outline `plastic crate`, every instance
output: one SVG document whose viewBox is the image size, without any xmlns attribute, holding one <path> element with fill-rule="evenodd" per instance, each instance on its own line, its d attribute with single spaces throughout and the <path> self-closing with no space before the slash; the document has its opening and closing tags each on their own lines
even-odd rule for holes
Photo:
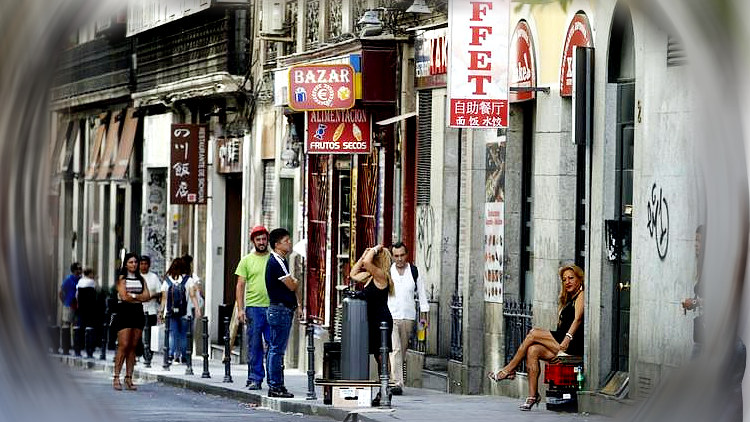
<svg viewBox="0 0 750 422">
<path fill-rule="evenodd" d="M 577 381 L 576 377 L 577 373 L 577 365 L 563 364 L 547 364 L 545 369 L 544 382 L 552 387 L 555 386 L 577 386 Z"/>
<path fill-rule="evenodd" d="M 548 390 L 546 394 L 546 401 L 545 405 L 546 409 L 551 411 L 572 412 L 577 412 L 577 394 L 574 388 L 573 389 L 559 391 Z"/>
</svg>

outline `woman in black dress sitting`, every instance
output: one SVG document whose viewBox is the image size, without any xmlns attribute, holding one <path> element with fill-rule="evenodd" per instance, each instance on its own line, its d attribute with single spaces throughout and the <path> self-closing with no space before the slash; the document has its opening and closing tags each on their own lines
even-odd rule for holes
<svg viewBox="0 0 750 422">
<path fill-rule="evenodd" d="M 496 381 L 515 378 L 515 369 L 525 357 L 528 374 L 529 395 L 520 408 L 524 410 L 529 410 L 541 401 L 538 391 L 538 379 L 540 372 L 540 360 L 548 361 L 553 359 L 559 354 L 564 354 L 581 356 L 583 352 L 584 279 L 584 272 L 580 267 L 570 264 L 560 268 L 558 273 L 562 284 L 558 305 L 559 316 L 557 329 L 553 331 L 535 328 L 530 331 L 512 359 L 505 367 L 498 371 L 489 373 L 488 377 L 492 380 Z"/>
</svg>

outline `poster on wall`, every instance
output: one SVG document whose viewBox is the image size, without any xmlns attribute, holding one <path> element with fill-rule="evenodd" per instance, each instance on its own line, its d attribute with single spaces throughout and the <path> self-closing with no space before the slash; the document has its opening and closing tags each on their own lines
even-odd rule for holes
<svg viewBox="0 0 750 422">
<path fill-rule="evenodd" d="M 156 274 L 161 275 L 165 273 L 166 269 L 167 221 L 167 173 L 166 168 L 148 168 L 147 173 L 146 200 L 145 209 L 141 220 L 143 241 L 142 254 L 151 257 L 151 271 Z"/>
<path fill-rule="evenodd" d="M 484 243 L 485 247 L 485 263 L 484 278 L 485 302 L 503 303 L 503 291 L 504 268 L 503 264 L 504 252 L 504 199 L 505 177 L 505 137 L 503 136 L 496 141 L 488 142 L 486 148 L 485 231 Z"/>
<path fill-rule="evenodd" d="M 508 127 L 508 57 L 510 0 L 490 0 L 486 1 L 449 2 L 449 27 L 458 29 L 450 31 L 448 68 L 448 125 L 452 127 L 469 128 L 489 128 Z"/>
</svg>

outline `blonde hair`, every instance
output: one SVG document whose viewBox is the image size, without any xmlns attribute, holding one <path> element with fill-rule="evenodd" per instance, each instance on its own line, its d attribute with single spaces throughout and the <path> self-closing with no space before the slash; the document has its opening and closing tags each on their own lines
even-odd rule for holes
<svg viewBox="0 0 750 422">
<path fill-rule="evenodd" d="M 566 264 L 559 268 L 558 273 L 558 280 L 563 281 L 563 274 L 569 270 L 573 272 L 575 276 L 580 282 L 580 288 L 574 293 L 569 295 L 564 288 L 561 288 L 559 298 L 558 313 L 564 309 L 568 302 L 578 295 L 578 293 L 584 289 L 584 272 L 581 268 L 574 264 Z"/>
<path fill-rule="evenodd" d="M 395 293 L 393 281 L 390 274 L 390 268 L 392 264 L 392 257 L 390 251 L 385 248 L 381 248 L 373 258 L 372 264 L 380 269 L 385 275 L 388 285 L 389 296 Z M 351 278 L 358 282 L 363 283 L 363 287 L 366 287 L 373 279 L 373 275 L 366 271 L 362 271 Z"/>
</svg>

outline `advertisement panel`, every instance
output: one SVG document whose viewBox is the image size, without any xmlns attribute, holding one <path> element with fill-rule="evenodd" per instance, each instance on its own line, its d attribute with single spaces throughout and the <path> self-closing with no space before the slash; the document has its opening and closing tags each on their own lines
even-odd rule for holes
<svg viewBox="0 0 750 422">
<path fill-rule="evenodd" d="M 574 73 L 573 58 L 574 51 L 576 46 L 587 47 L 592 47 L 592 34 L 587 16 L 583 13 L 577 13 L 574 17 L 569 26 L 564 46 L 560 74 L 560 94 L 564 97 L 571 97 L 573 93 L 573 77 Z"/>
<path fill-rule="evenodd" d="M 335 110 L 344 110 L 352 108 L 355 102 L 355 73 L 353 67 L 348 64 L 319 64 L 317 65 L 303 65 L 291 67 L 289 71 L 289 107 L 296 111 Z"/>
<path fill-rule="evenodd" d="M 502 303 L 504 291 L 504 206 L 505 182 L 506 137 L 504 136 L 495 141 L 486 142 L 485 213 L 485 243 L 484 297 L 486 302 Z"/>
<path fill-rule="evenodd" d="M 510 47 L 510 87 L 522 89 L 515 92 L 510 92 L 510 102 L 518 102 L 535 99 L 535 91 L 531 90 L 536 84 L 536 67 L 534 46 L 530 29 L 526 21 L 522 20 L 518 22 L 513 35 Z"/>
<path fill-rule="evenodd" d="M 449 2 L 449 27 L 456 30 L 450 30 L 449 51 L 448 105 L 450 109 L 448 116 L 448 125 L 452 127 L 475 128 L 488 128 L 507 127 L 508 121 L 508 51 L 510 0 Z"/>
<path fill-rule="evenodd" d="M 371 149 L 371 119 L 369 113 L 363 109 L 350 109 L 352 110 L 329 111 L 312 111 L 307 113 L 307 124 L 306 153 L 311 154 L 369 154 Z"/>
<path fill-rule="evenodd" d="M 171 124 L 170 192 L 171 204 L 180 205 L 206 204 L 207 178 L 207 142 L 208 126 L 191 124 Z"/>
<path fill-rule="evenodd" d="M 428 30 L 417 32 L 415 39 L 415 88 L 420 89 L 443 87 L 447 85 L 448 45 L 448 28 L 437 28 L 439 29 Z"/>
</svg>

